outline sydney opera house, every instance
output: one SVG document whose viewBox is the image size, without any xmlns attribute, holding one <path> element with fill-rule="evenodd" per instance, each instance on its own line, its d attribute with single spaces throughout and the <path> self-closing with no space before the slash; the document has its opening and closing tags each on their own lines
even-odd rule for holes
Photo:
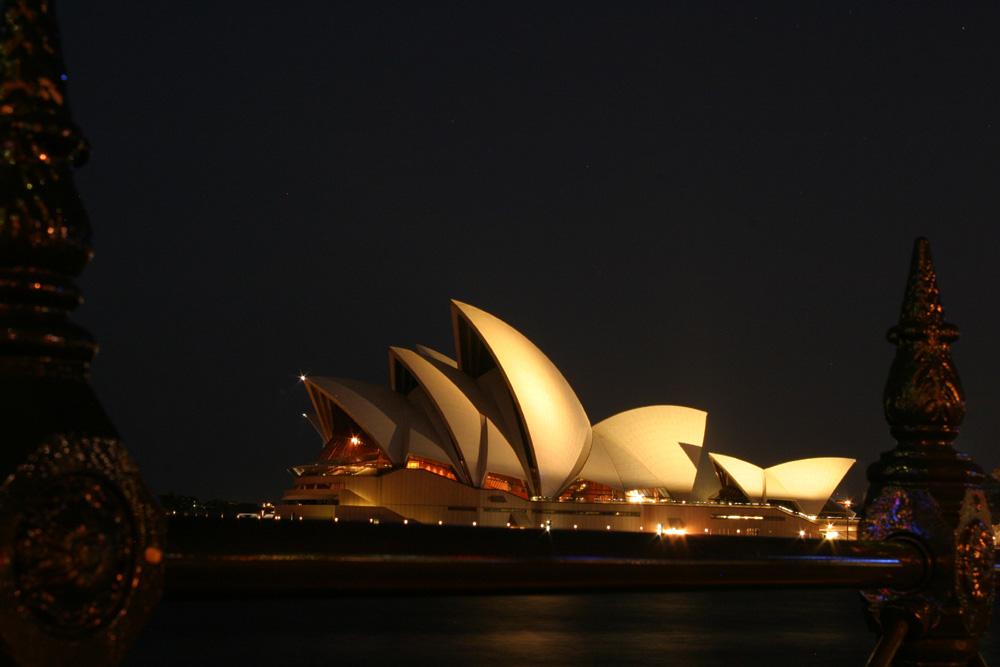
<svg viewBox="0 0 1000 667">
<path fill-rule="evenodd" d="M 390 347 L 390 387 L 346 379 L 322 377 L 303 378 L 315 411 L 307 416 L 322 438 L 323 448 L 314 462 L 289 468 L 295 481 L 275 510 L 279 518 L 563 529 L 820 537 L 829 531 L 830 520 L 823 517 L 824 506 L 855 460 L 831 457 L 797 460 L 764 469 L 746 461 L 702 449 L 707 413 L 688 407 L 657 405 L 628 410 L 592 425 L 570 385 L 550 360 L 531 342 L 508 324 L 473 306 L 453 301 L 451 305 L 455 358 L 418 345 L 414 350 Z"/>
</svg>

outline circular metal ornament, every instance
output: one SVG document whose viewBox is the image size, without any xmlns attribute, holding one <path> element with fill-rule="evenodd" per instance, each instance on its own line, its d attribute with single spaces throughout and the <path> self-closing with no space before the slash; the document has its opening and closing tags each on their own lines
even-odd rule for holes
<svg viewBox="0 0 1000 667">
<path fill-rule="evenodd" d="M 52 632 L 76 638 L 107 624 L 122 607 L 135 574 L 135 526 L 130 507 L 111 482 L 91 474 L 68 474 L 51 479 L 48 484 L 38 486 L 36 497 L 28 499 L 14 534 L 12 569 L 15 587 L 21 604 Z"/>
<path fill-rule="evenodd" d="M 117 439 L 57 436 L 37 449 L 0 486 L 0 640 L 7 655 L 16 664 L 49 665 L 117 665 L 147 620 L 162 591 L 165 519 L 122 444 Z"/>
</svg>

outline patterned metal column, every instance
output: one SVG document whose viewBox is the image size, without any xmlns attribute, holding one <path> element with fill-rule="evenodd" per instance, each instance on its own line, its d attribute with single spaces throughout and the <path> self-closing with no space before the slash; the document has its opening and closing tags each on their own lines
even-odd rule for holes
<svg viewBox="0 0 1000 667">
<path fill-rule="evenodd" d="M 87 372 L 97 348 L 88 333 L 70 321 L 70 314 L 82 301 L 73 281 L 90 259 L 89 224 L 72 180 L 72 170 L 85 162 L 88 145 L 71 120 L 66 101 L 66 80 L 51 0 L 6 0 L 0 30 L 0 137 L 3 153 L 0 162 L 0 510 L 0 663 L 27 665 L 105 665 L 119 662 L 159 598 L 162 582 L 161 554 L 164 525 L 161 513 L 87 382 Z"/>
<path fill-rule="evenodd" d="M 994 592 L 993 549 L 990 515 L 982 487 L 984 472 L 965 455 L 952 449 L 965 413 L 964 396 L 951 358 L 950 343 L 959 337 L 958 329 L 944 319 L 927 239 L 917 239 L 899 323 L 887 336 L 898 347 L 884 394 L 884 410 L 897 446 L 868 468 L 869 488 L 859 535 L 868 540 L 910 540 L 926 550 L 933 564 L 926 583 L 910 593 L 885 589 L 864 591 L 867 613 L 872 626 L 882 639 L 870 664 L 918 665 L 967 665 L 978 658 L 979 643 L 989 624 Z"/>
</svg>

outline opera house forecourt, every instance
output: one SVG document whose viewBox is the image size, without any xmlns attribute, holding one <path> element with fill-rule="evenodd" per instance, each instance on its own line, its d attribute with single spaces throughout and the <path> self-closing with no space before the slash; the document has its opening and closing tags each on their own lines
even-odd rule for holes
<svg viewBox="0 0 1000 667">
<path fill-rule="evenodd" d="M 798 460 L 763 469 L 751 463 L 702 449 L 707 413 L 688 407 L 657 405 L 628 410 L 592 425 L 574 392 L 558 369 L 535 345 L 508 324 L 473 306 L 452 300 L 451 310 L 456 352 L 455 359 L 428 348 L 390 348 L 390 387 L 331 377 L 302 377 L 315 411 L 307 416 L 325 443 L 315 462 L 289 468 L 295 482 L 276 508 L 276 518 L 465 525 L 522 528 L 639 531 L 679 534 L 833 537 L 844 531 L 846 511 L 840 507 L 823 515 L 832 494 L 855 460 L 831 457 Z"/>
</svg>

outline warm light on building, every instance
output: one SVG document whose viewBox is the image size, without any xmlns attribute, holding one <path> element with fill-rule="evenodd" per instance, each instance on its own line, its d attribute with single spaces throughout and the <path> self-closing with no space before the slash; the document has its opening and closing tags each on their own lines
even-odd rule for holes
<svg viewBox="0 0 1000 667">
<path fill-rule="evenodd" d="M 488 527 L 597 530 L 640 532 L 655 525 L 657 535 L 705 534 L 792 537 L 823 532 L 806 514 L 816 514 L 854 461 L 837 457 L 797 460 L 765 469 L 738 459 L 702 450 L 707 414 L 692 407 L 657 405 L 626 410 L 593 425 L 564 376 L 533 343 L 501 320 L 468 304 L 451 302 L 455 358 L 418 345 L 413 349 L 389 347 L 390 387 L 341 378 L 299 375 L 315 410 L 304 415 L 323 440 L 323 449 L 313 462 L 288 469 L 296 480 L 274 512 L 287 518 L 362 521 L 374 514 L 370 522 Z M 843 514 L 824 514 L 824 520 L 844 521 Z"/>
</svg>

